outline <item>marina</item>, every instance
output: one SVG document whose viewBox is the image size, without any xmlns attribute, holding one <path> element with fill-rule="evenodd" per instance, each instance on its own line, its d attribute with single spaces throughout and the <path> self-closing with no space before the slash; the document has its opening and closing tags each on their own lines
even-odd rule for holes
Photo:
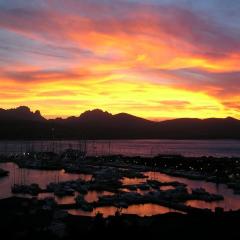
<svg viewBox="0 0 240 240">
<path fill-rule="evenodd" d="M 160 159 L 158 165 L 155 164 L 156 158 L 126 157 L 118 155 L 97 157 L 78 154 L 78 152 L 82 152 L 80 147 L 79 149 L 67 150 L 66 153 L 31 152 L 23 154 L 6 155 L 6 163 L 4 160 L 0 164 L 0 168 L 4 169 L 9 175 L 0 180 L 0 186 L 2 190 L 0 194 L 0 198 L 2 199 L 14 196 L 21 196 L 30 197 L 35 196 L 40 199 L 49 198 L 53 198 L 59 205 L 71 208 L 71 213 L 75 205 L 78 194 L 83 195 L 82 204 L 87 203 L 87 206 L 91 206 L 91 214 L 96 213 L 96 209 L 107 210 L 102 214 L 106 217 L 115 204 L 116 209 L 121 206 L 125 207 L 121 210 L 126 214 L 128 208 L 136 205 L 143 206 L 146 204 L 157 204 L 148 193 L 155 194 L 164 193 L 175 194 L 176 189 L 182 187 L 183 192 L 179 193 L 184 202 L 184 206 L 180 206 L 176 205 L 174 210 L 182 212 L 187 207 L 201 209 L 208 209 L 214 212 L 217 207 L 227 211 L 239 209 L 239 204 L 240 196 L 225 183 L 221 182 L 207 181 L 207 176 L 194 178 L 192 173 L 184 171 L 177 174 L 178 169 L 169 171 L 169 166 L 162 168 L 159 166 L 168 162 L 172 164 L 179 155 L 159 155 Z M 159 195 L 158 206 L 169 207 L 169 212 L 173 211 L 170 204 L 166 203 L 164 199 L 164 195 Z M 124 199 L 127 193 L 132 194 L 133 202 Z M 104 199 L 105 197 L 109 197 L 107 207 Z M 122 200 L 118 197 L 115 200 L 114 196 L 119 196 L 124 197 Z M 191 192 L 196 197 L 187 196 Z M 139 210 L 139 216 L 143 214 L 143 211 Z M 76 208 L 76 213 L 83 211 Z M 142 207 L 135 207 L 135 212 Z M 161 214 L 157 210 L 154 215 Z M 174 202 L 178 195 L 174 195 Z M 217 159 L 210 160 L 214 163 Z M 138 201 L 139 196 L 143 196 Z"/>
<path fill-rule="evenodd" d="M 168 154 L 164 153 L 153 155 L 111 155 L 109 149 L 106 155 L 88 151 L 89 146 L 86 141 L 79 141 L 74 145 L 67 144 L 65 148 L 49 148 L 45 151 L 38 151 L 31 147 L 29 151 L 11 152 L 13 151 L 2 152 L 0 160 L 0 167 L 2 174 L 0 181 L 0 207 L 2 213 L 15 221 L 18 225 L 23 221 L 31 225 L 30 219 L 36 220 L 41 219 L 40 224 L 46 224 L 45 229 L 55 236 L 60 237 L 67 233 L 71 235 L 80 232 L 84 235 L 97 229 L 111 233 L 115 226 L 125 229 L 145 229 L 154 228 L 155 224 L 163 226 L 168 221 L 176 221 L 179 226 L 186 220 L 189 226 L 195 227 L 195 219 L 198 219 L 200 225 L 205 224 L 211 219 L 225 219 L 235 227 L 236 217 L 240 216 L 240 195 L 238 191 L 239 182 L 239 167 L 240 159 L 236 157 L 190 156 L 186 157 L 177 153 Z M 169 236 L 169 233 L 160 232 L 164 235 Z M 20 219 L 17 213 L 21 213 Z M 7 228 L 10 223 L 6 223 Z"/>
</svg>

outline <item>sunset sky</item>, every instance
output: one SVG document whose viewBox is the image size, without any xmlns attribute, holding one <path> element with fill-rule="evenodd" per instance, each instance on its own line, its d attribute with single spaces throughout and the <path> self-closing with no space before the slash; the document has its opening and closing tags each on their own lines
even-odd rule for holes
<svg viewBox="0 0 240 240">
<path fill-rule="evenodd" d="M 0 108 L 11 108 L 26 104 L 33 110 L 39 109 L 45 117 L 50 118 L 58 116 L 63 117 L 77 115 L 86 110 L 98 108 L 114 113 L 125 112 L 145 118 L 156 120 L 184 117 L 193 117 L 202 118 L 231 116 L 240 119 L 240 1 L 235 0 L 118 0 L 0 0 Z"/>
</svg>

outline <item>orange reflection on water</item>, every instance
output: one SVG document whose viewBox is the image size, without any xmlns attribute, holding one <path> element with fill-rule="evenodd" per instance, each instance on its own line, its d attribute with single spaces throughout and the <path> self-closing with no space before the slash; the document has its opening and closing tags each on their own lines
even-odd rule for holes
<svg viewBox="0 0 240 240">
<path fill-rule="evenodd" d="M 231 210 L 236 211 L 234 210 L 239 210 L 239 197 L 236 197 L 236 199 L 231 201 L 232 200 L 227 199 L 224 201 L 211 202 L 207 202 L 200 200 L 190 200 L 186 202 L 186 205 L 193 207 L 205 209 L 212 209 L 210 210 L 215 211 L 215 208 L 219 207 L 224 209 L 225 211 L 229 211 Z"/>
<path fill-rule="evenodd" d="M 125 178 L 121 179 L 122 184 L 125 185 L 130 185 L 144 183 L 145 181 L 145 179 L 139 178 L 131 178 L 123 177 Z"/>
<path fill-rule="evenodd" d="M 100 207 L 95 209 L 91 212 L 87 212 L 80 209 L 72 209 L 68 210 L 68 213 L 72 215 L 83 216 L 87 216 L 92 217 L 96 216 L 97 213 L 102 213 L 104 218 L 105 217 L 111 216 L 115 214 L 117 210 L 117 208 L 115 207 L 109 206 L 111 207 Z"/>
<path fill-rule="evenodd" d="M 94 202 L 98 201 L 98 198 L 102 196 L 110 195 L 114 195 L 114 193 L 107 191 L 97 192 L 99 191 L 88 191 L 88 192 L 85 196 L 84 194 L 84 199 L 88 202 Z"/>
<path fill-rule="evenodd" d="M 186 202 L 186 205 L 189 206 L 197 208 L 203 208 L 203 209 L 207 208 L 213 210 L 215 210 L 216 206 L 217 208 L 219 204 L 216 202 L 207 202 L 200 200 L 190 200 Z"/>
<path fill-rule="evenodd" d="M 135 214 L 142 217 L 146 216 L 150 216 L 160 214 L 164 214 L 170 212 L 179 212 L 172 209 L 154 204 L 146 204 L 132 205 L 127 208 L 122 209 L 121 212 L 123 214 Z M 102 213 L 103 217 L 114 216 L 118 209 L 115 207 L 111 206 L 107 206 L 105 207 L 100 207 L 96 208 L 91 212 L 86 212 L 79 209 L 72 209 L 68 211 L 68 213 L 73 215 L 88 216 L 94 217 L 98 213 Z"/>
<path fill-rule="evenodd" d="M 154 204 L 150 204 L 150 203 L 148 204 L 132 205 L 127 208 L 128 209 L 123 209 L 122 213 L 129 214 L 136 214 L 143 217 L 144 216 L 150 216 L 160 214 L 164 214 L 170 212 L 176 212 L 176 211 L 163 206 L 161 206 Z"/>
<path fill-rule="evenodd" d="M 176 189 L 172 186 L 162 186 L 161 185 L 160 190 L 164 191 L 169 190 L 171 190 Z"/>
</svg>

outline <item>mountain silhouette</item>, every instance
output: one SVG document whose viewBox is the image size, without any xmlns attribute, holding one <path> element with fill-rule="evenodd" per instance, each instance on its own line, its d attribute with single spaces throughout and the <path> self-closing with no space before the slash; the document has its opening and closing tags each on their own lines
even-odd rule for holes
<svg viewBox="0 0 240 240">
<path fill-rule="evenodd" d="M 28 107 L 22 106 L 15 109 L 8 110 L 0 109 L 0 139 L 74 139 L 240 139 L 240 121 L 236 119 L 229 117 L 221 119 L 215 118 L 204 119 L 204 120 L 193 118 L 183 118 L 158 122 L 148 120 L 125 113 L 113 114 L 97 109 L 91 111 L 87 111 L 76 117 L 70 117 L 65 119 L 59 118 L 47 120 L 43 117 L 39 111 L 33 112 Z"/>
<path fill-rule="evenodd" d="M 8 121 L 17 120 L 36 121 L 41 121 L 45 120 L 41 115 L 40 111 L 37 110 L 35 113 L 31 112 L 30 108 L 25 106 L 21 106 L 15 109 L 3 110 L 5 109 L 0 109 L 0 120 L 4 120 Z"/>
</svg>

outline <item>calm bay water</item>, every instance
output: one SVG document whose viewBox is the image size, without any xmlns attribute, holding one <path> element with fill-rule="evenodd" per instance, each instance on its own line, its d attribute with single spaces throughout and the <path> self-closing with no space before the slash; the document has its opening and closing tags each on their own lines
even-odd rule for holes
<svg viewBox="0 0 240 240">
<path fill-rule="evenodd" d="M 79 178 L 86 180 L 90 180 L 92 176 L 88 174 L 72 174 L 66 173 L 62 170 L 50 171 L 26 169 L 20 169 L 15 163 L 0 163 L 0 168 L 2 168 L 9 171 L 9 176 L 0 179 L 0 199 L 9 197 L 14 195 L 11 192 L 11 187 L 14 183 L 25 184 L 38 183 L 44 189 L 49 182 L 75 180 Z M 195 207 L 204 208 L 208 208 L 213 210 L 217 207 L 221 207 L 227 210 L 235 210 L 240 209 L 240 195 L 235 195 L 231 189 L 227 188 L 227 186 L 223 184 L 216 184 L 199 180 L 191 180 L 184 178 L 170 176 L 159 172 L 146 172 L 145 175 L 150 179 L 157 180 L 163 182 L 169 182 L 176 181 L 184 183 L 187 185 L 189 192 L 193 188 L 197 188 L 201 187 L 212 193 L 224 195 L 224 201 L 209 203 L 202 201 L 189 201 L 185 204 Z M 133 213 L 142 216 L 147 216 L 174 211 L 174 210 L 154 204 L 145 204 L 141 205 L 135 205 L 123 210 L 123 213 Z M 77 214 L 89 216 L 93 216 L 98 212 L 102 212 L 104 216 L 113 215 L 117 209 L 111 206 L 109 207 L 97 208 L 91 213 L 80 210 L 71 210 L 71 214 Z M 108 195 L 114 194 L 106 191 L 101 192 L 93 191 L 89 191 L 84 197 L 86 201 L 90 202 L 97 201 L 99 196 Z M 74 203 L 74 196 L 67 196 L 69 197 L 59 198 L 55 197 L 55 199 L 59 204 Z M 122 180 L 123 184 L 135 184 L 145 182 L 147 179 L 139 179 L 137 178 L 133 179 L 125 178 Z M 39 198 L 54 197 L 52 193 L 39 194 Z M 140 191 L 139 194 L 144 193 L 144 191 Z"/>
<path fill-rule="evenodd" d="M 204 156 L 231 157 L 233 156 L 240 157 L 240 141 L 230 140 L 110 140 L 112 141 L 103 140 L 91 141 L 86 142 L 87 155 L 97 155 L 120 154 L 132 156 L 136 155 L 145 156 L 153 156 L 159 154 L 181 154 L 185 156 Z M 0 163 L 0 167 L 10 171 L 10 176 L 0 179 L 0 198 L 4 198 L 12 196 L 11 187 L 14 183 L 26 184 L 37 183 L 44 188 L 49 182 L 73 180 L 79 178 L 90 180 L 92 176 L 81 174 L 69 174 L 62 171 L 50 171 L 30 170 L 28 169 L 22 170 L 12 163 Z M 227 186 L 222 184 L 217 185 L 213 183 L 169 176 L 161 173 L 147 172 L 146 175 L 151 179 L 162 181 L 178 181 L 187 184 L 189 190 L 193 188 L 201 187 L 205 188 L 208 192 L 220 194 L 224 196 L 224 201 L 209 203 L 201 201 L 189 201 L 185 204 L 195 207 L 208 208 L 213 210 L 217 207 L 221 207 L 227 210 L 231 209 L 235 210 L 240 208 L 240 195 L 234 195 L 232 190 L 227 188 Z M 0 142 L 0 153 L 6 153 L 11 154 L 29 151 L 52 151 L 61 152 L 68 148 L 79 149 L 85 147 L 85 143 L 78 141 L 34 141 L 30 142 L 24 141 L 10 141 L 6 142 Z M 146 204 L 144 205 L 134 205 L 122 211 L 125 213 L 134 213 L 142 216 L 147 215 L 151 215 L 168 212 L 173 210 L 152 204 Z M 106 216 L 114 214 L 117 209 L 113 207 L 96 208 L 93 212 L 89 213 L 78 210 L 72 210 L 71 214 L 89 215 L 93 216 L 97 212 L 101 212 Z M 93 191 L 86 194 L 85 199 L 90 202 L 97 200 L 99 196 L 107 195 L 112 193 L 106 192 L 97 192 Z M 60 203 L 70 203 L 74 202 L 74 196 L 60 199 L 55 199 Z M 124 179 L 125 183 L 135 183 L 131 181 L 141 182 L 144 179 Z M 41 198 L 48 197 L 45 193 L 39 196 Z"/>
<path fill-rule="evenodd" d="M 159 154 L 181 154 L 185 156 L 201 156 L 230 157 L 235 156 L 240 157 L 240 140 L 110 140 L 112 141 L 104 140 L 90 140 L 86 142 L 86 147 L 88 155 L 97 155 L 120 154 L 132 156 L 134 155 L 147 156 L 151 156 Z M 31 141 L 33 142 L 25 141 L 10 141 L 6 142 L 0 142 L 0 153 L 17 153 L 31 150 L 38 151 L 55 151 L 60 152 L 68 148 L 83 148 L 85 145 L 84 141 Z"/>
</svg>

